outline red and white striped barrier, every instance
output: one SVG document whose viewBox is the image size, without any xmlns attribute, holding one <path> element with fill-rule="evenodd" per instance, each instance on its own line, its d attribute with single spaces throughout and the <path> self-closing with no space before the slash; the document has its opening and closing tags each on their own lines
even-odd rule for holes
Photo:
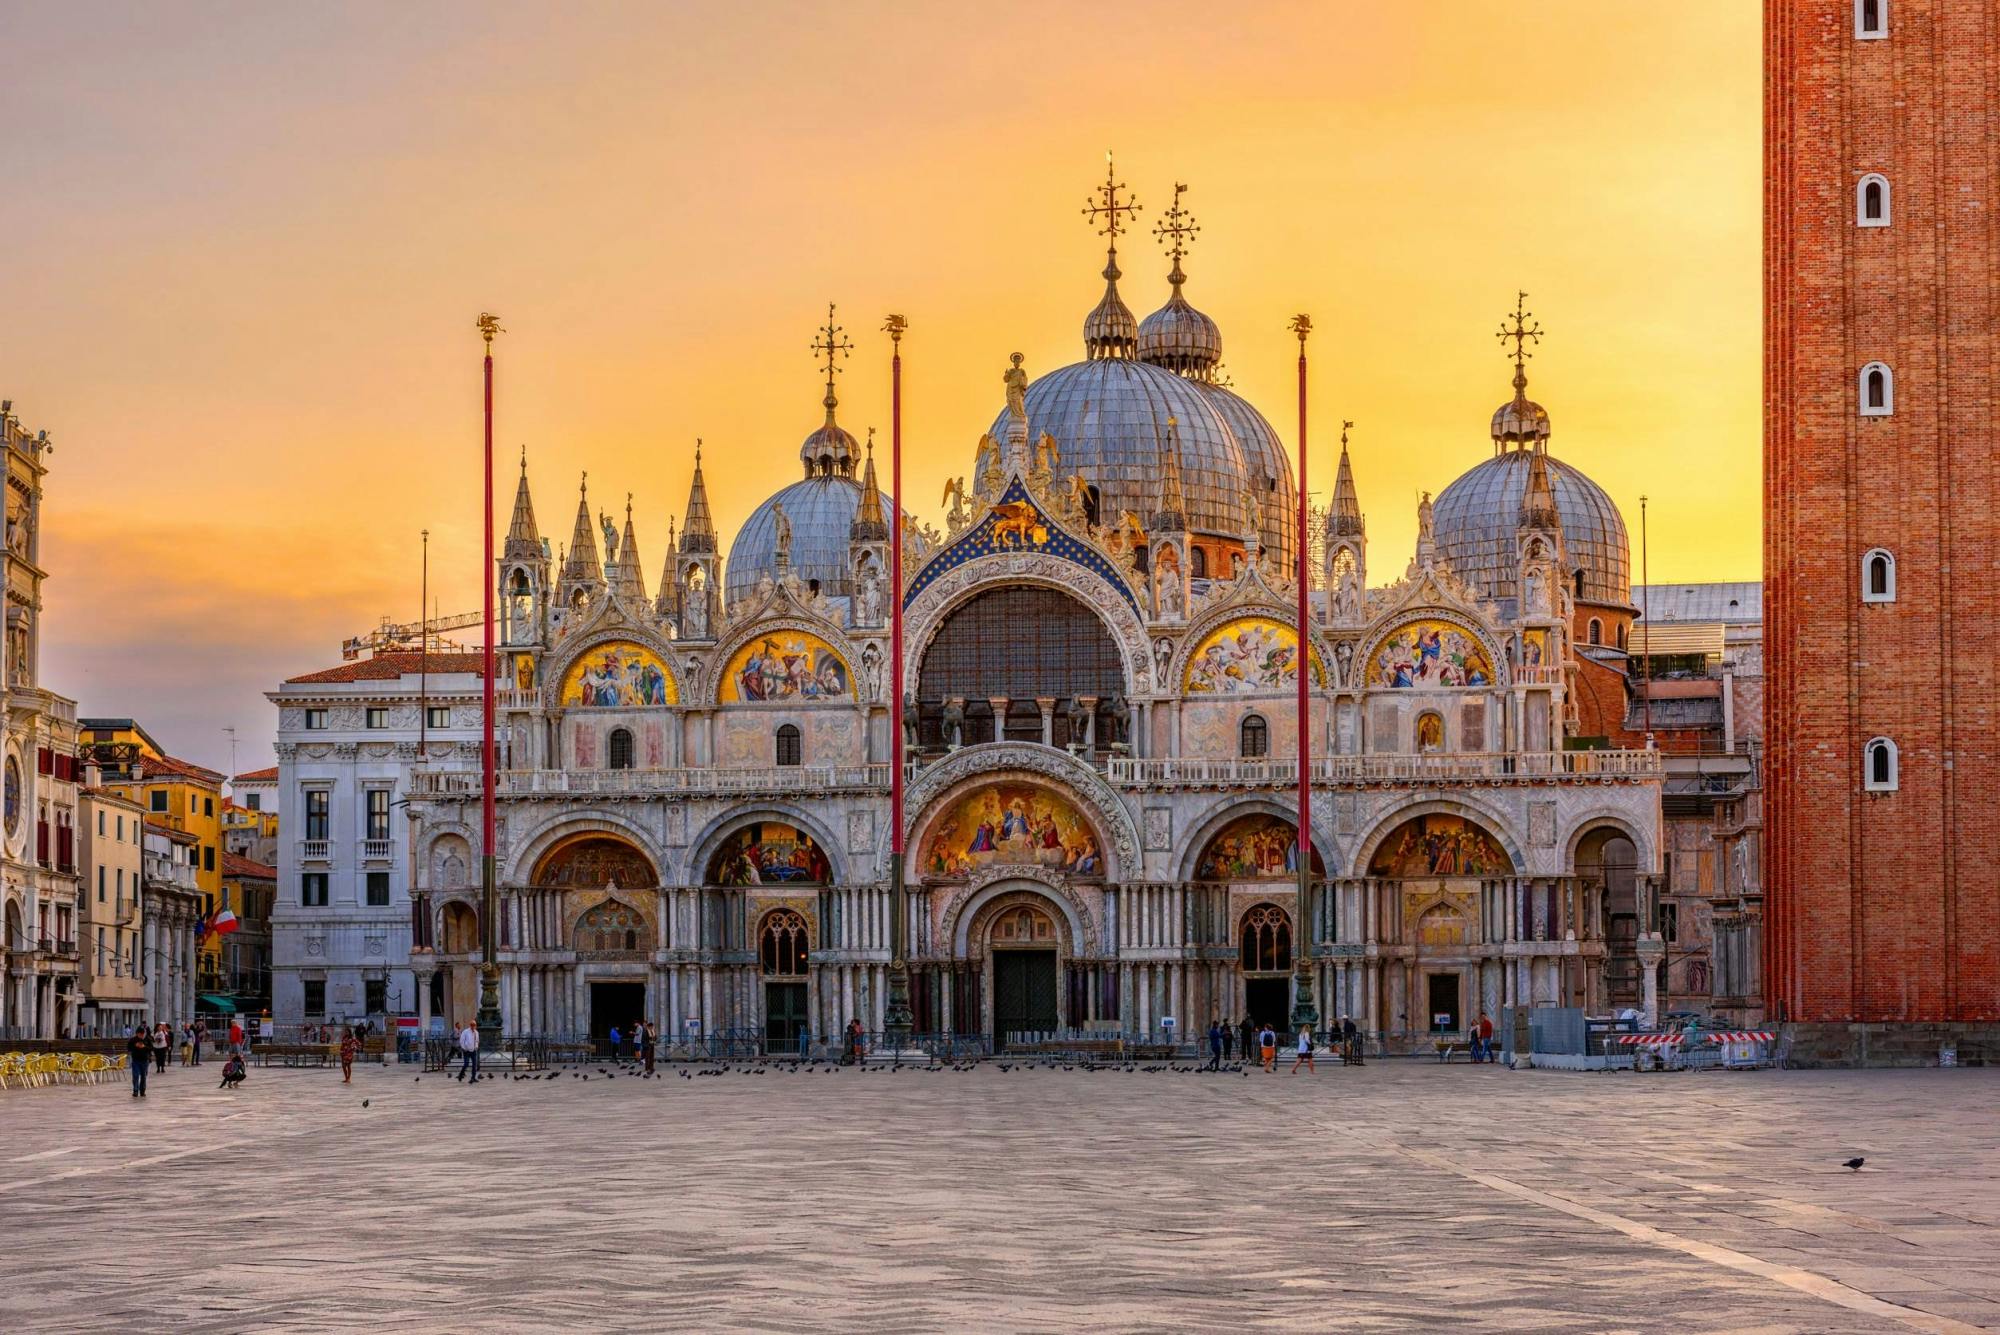
<svg viewBox="0 0 2000 1335">
<path fill-rule="evenodd" d="M 1682 1042 L 1680 1034 L 1633 1034 L 1624 1036 L 1619 1040 L 1622 1045 L 1677 1046 Z"/>
<path fill-rule="evenodd" d="M 1768 1031 L 1721 1031 L 1707 1035 L 1709 1041 L 1716 1043 L 1732 1043 L 1769 1042 L 1775 1040 L 1775 1033 Z"/>
</svg>

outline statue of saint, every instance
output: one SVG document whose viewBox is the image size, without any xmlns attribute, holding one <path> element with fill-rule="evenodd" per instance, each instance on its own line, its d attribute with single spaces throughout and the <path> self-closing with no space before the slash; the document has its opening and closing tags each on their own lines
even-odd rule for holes
<svg viewBox="0 0 2000 1335">
<path fill-rule="evenodd" d="M 1006 391 L 1007 408 L 1011 418 L 1026 423 L 1025 395 L 1029 379 L 1023 368 L 1024 356 L 1017 352 L 1011 355 L 1011 368 L 1002 375 Z"/>
<path fill-rule="evenodd" d="M 616 563 L 618 559 L 619 534 L 609 514 L 600 513 L 600 521 L 604 536 L 605 546 L 604 560 L 606 564 Z"/>
<path fill-rule="evenodd" d="M 772 511 L 777 556 L 784 561 L 789 561 L 793 536 L 791 522 L 785 512 L 781 502 L 774 502 Z"/>
<path fill-rule="evenodd" d="M 882 605 L 882 594 L 881 583 L 873 564 L 864 567 L 858 598 L 860 617 L 857 625 L 872 626 L 880 624 Z"/>
</svg>

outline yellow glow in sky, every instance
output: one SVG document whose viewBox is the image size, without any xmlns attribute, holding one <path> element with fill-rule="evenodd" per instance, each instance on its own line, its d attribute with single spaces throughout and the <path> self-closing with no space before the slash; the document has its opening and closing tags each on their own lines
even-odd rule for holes
<svg viewBox="0 0 2000 1335">
<path fill-rule="evenodd" d="M 1649 494 L 1654 581 L 1756 578 L 1759 560 L 1759 17 L 1739 0 L 1669 6 L 1416 0 L 1394 6 L 1181 4 L 157 7 L 14 10 L 0 117 L 9 130 L 0 393 L 59 442 L 48 481 L 46 682 L 96 712 L 136 715 L 182 755 L 226 765 L 225 723 L 249 739 L 238 766 L 265 764 L 275 682 L 337 661 L 340 638 L 418 611 L 418 530 L 432 531 L 432 589 L 445 612 L 478 605 L 478 311 L 499 311 L 501 508 L 525 442 L 544 534 L 566 540 L 586 468 L 595 510 L 633 501 L 650 590 L 686 495 L 694 437 L 707 439 L 711 496 L 724 535 L 798 468 L 796 447 L 821 416 L 812 331 L 832 299 L 857 347 L 839 380 L 843 424 L 888 428 L 887 311 L 906 314 L 906 494 L 925 517 L 1002 403 L 999 376 L 1016 350 L 1034 375 L 1081 357 L 1080 322 L 1101 291 L 1102 244 L 1079 214 L 1109 146 L 1145 212 L 1121 252 L 1126 301 L 1141 318 L 1165 299 L 1167 263 L 1149 236 L 1178 179 L 1203 230 L 1187 262 L 1189 299 L 1219 322 L 1232 381 L 1294 443 L 1292 313 L 1313 313 L 1313 489 L 1330 485 L 1339 420 L 1349 417 L 1375 581 L 1399 575 L 1413 547 L 1415 503 L 1490 453 L 1485 427 L 1511 372 L 1492 333 L 1522 287 L 1546 332 L 1528 373 L 1554 424 L 1553 452 L 1605 486 L 1633 527 Z"/>
</svg>

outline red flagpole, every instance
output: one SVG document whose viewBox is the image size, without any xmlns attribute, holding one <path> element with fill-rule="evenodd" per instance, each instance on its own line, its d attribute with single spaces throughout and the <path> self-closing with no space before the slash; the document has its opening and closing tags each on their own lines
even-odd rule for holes
<svg viewBox="0 0 2000 1335">
<path fill-rule="evenodd" d="M 495 316 L 483 312 L 477 323 L 487 347 L 484 360 L 483 561 L 480 580 L 483 589 L 482 780 L 482 911 L 480 917 L 482 958 L 478 1025 L 483 1047 L 496 1047 L 500 1036 L 497 875 L 495 857 L 496 834 L 495 657 L 495 571 L 493 504 L 493 337 L 500 330 Z"/>
<path fill-rule="evenodd" d="M 891 954 L 885 1022 L 892 1050 L 900 1056 L 913 1024 L 906 943 L 904 792 L 904 676 L 901 482 L 902 438 L 900 340 L 908 324 L 902 315 L 890 314 L 883 327 L 892 337 L 892 380 L 890 588 L 892 780 L 891 787 L 891 887 L 892 893 Z"/>
<path fill-rule="evenodd" d="M 1317 1017 L 1312 997 L 1311 953 L 1315 930 L 1311 902 L 1312 873 L 1311 798 L 1311 719 L 1309 689 L 1312 662 L 1309 608 L 1307 386 L 1306 340 L 1312 327 L 1309 316 L 1296 315 L 1291 326 L 1299 341 L 1298 376 L 1298 479 L 1296 505 L 1296 560 L 1298 652 L 1296 661 L 1298 754 L 1298 919 L 1301 930 L 1295 934 L 1297 963 L 1293 1023 L 1295 1028 L 1315 1029 Z"/>
</svg>

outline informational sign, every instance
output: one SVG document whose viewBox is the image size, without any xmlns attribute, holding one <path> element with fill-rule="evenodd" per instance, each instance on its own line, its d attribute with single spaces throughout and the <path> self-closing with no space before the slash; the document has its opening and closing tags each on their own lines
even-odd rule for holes
<svg viewBox="0 0 2000 1335">
<path fill-rule="evenodd" d="M 1175 1017 L 1171 1016 L 1162 1016 L 1159 1022 L 1161 1029 L 1169 1032 L 1173 1031 L 1177 1026 L 1177 1021 Z"/>
<path fill-rule="evenodd" d="M 1433 1013 L 1433 1024 L 1434 1028 L 1442 1030 L 1451 1028 L 1453 1017 L 1451 1013 L 1445 1012 Z"/>
<path fill-rule="evenodd" d="M 685 1022 L 685 1028 L 690 1036 L 699 1035 L 701 1028 L 701 1022 L 696 1019 L 690 1019 Z"/>
</svg>

